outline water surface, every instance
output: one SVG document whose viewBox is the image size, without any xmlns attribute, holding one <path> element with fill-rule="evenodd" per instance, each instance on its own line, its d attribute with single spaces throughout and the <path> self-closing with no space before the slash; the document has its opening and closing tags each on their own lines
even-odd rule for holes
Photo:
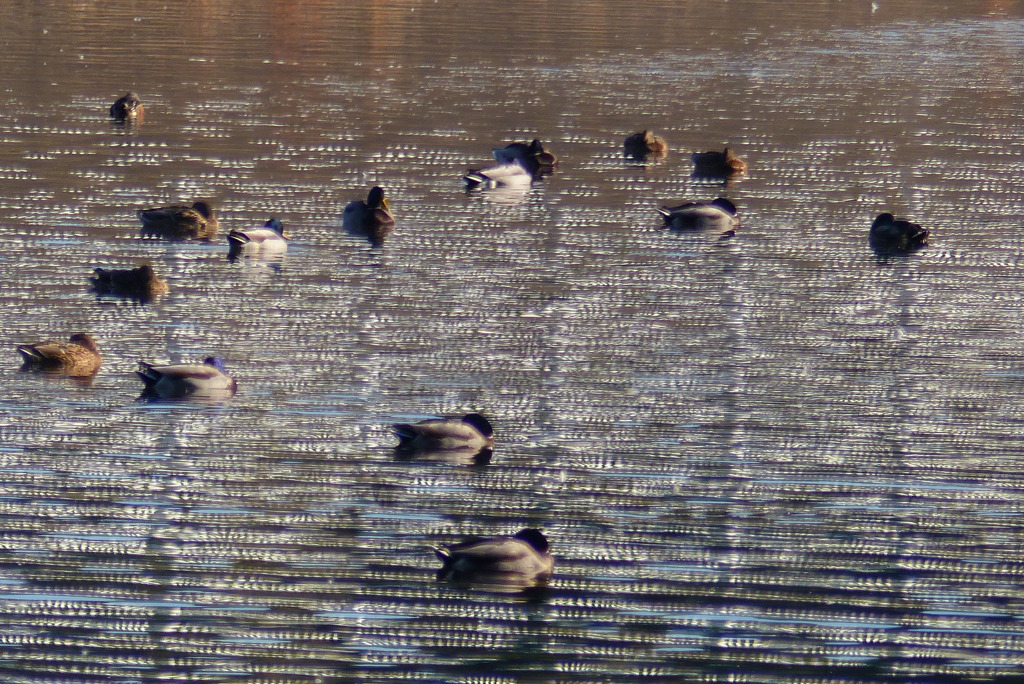
<svg viewBox="0 0 1024 684">
<path fill-rule="evenodd" d="M 805 681 L 988 680 L 1015 674 L 1024 660 L 1021 447 L 1022 191 L 1020 148 L 1024 19 L 1019 2 L 894 2 L 514 3 L 505 8 L 418 3 L 305 3 L 12 3 L 0 26 L 7 68 L 0 77 L 0 302 L 8 363 L 0 367 L 0 607 L 4 620 L 1 668 L 7 681 L 476 681 Z M 521 594 L 435 582 L 431 544 L 540 526 L 552 540 L 557 572 L 546 588 Z M 217 204 L 224 230 L 281 218 L 293 239 L 283 260 L 227 259 L 227 244 L 140 239 L 134 208 L 204 197 Z M 498 445 L 490 464 L 394 458 L 389 423 L 477 410 L 497 425 Z M 241 386 L 230 402 L 139 403 L 136 361 L 193 361 L 220 354 Z M 539 136 L 561 157 L 558 170 L 523 193 L 464 193 L 460 173 L 487 160 L 492 146 Z M 90 331 L 104 350 L 104 366 L 90 384 L 19 371 L 14 344 Z M 743 223 L 734 238 L 662 230 L 656 206 L 723 195 L 738 204 Z M 146 259 L 168 280 L 171 293 L 147 304 L 90 294 L 86 279 L 94 266 L 127 268 Z M 341 210 L 376 183 L 388 189 L 399 224 L 381 247 L 341 231 Z M 933 229 L 932 245 L 912 255 L 875 255 L 867 246 L 867 226 L 886 209 Z M 750 163 L 749 175 L 727 185 L 691 178 L 687 153 L 730 144 Z M 621 158 L 621 139 L 646 126 L 664 135 L 673 151 L 663 162 L 639 166 Z M 128 88 L 137 91 L 148 109 L 141 125 L 112 126 L 105 108 Z"/>
</svg>

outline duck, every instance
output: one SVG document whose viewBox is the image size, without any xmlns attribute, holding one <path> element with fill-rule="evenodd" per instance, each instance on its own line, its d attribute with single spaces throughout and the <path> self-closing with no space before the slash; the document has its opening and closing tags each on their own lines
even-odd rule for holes
<svg viewBox="0 0 1024 684">
<path fill-rule="evenodd" d="M 535 176 L 526 168 L 521 160 L 516 160 L 509 162 L 503 162 L 479 169 L 470 169 L 462 178 L 468 190 L 486 188 L 525 188 L 531 186 Z"/>
<path fill-rule="evenodd" d="M 479 537 L 470 537 L 457 544 L 445 547 L 431 546 L 443 565 L 437 576 L 439 580 L 449 577 L 480 575 L 510 575 L 538 579 L 550 576 L 555 562 L 549 551 L 549 541 L 539 529 L 525 528 L 511 536 Z"/>
<path fill-rule="evenodd" d="M 460 418 L 432 419 L 413 424 L 393 424 L 392 428 L 400 442 L 397 449 L 405 451 L 432 452 L 459 450 L 477 452 L 492 448 L 494 444 L 493 428 L 488 420 L 479 413 L 469 413 Z"/>
<path fill-rule="evenodd" d="M 142 235 L 159 236 L 171 239 L 194 239 L 209 240 L 215 237 L 219 230 L 219 224 L 214 211 L 208 202 L 200 200 L 190 205 L 174 205 L 163 207 L 137 210 L 137 216 L 142 224 Z"/>
<path fill-rule="evenodd" d="M 730 148 L 726 147 L 722 152 L 714 151 L 692 153 L 691 158 L 695 166 L 693 177 L 727 178 L 744 174 L 747 169 L 746 163 L 736 155 Z"/>
<path fill-rule="evenodd" d="M 731 232 L 740 222 L 735 205 L 729 200 L 725 198 L 718 198 L 710 202 L 689 202 L 673 207 L 664 206 L 658 209 L 664 220 L 666 226 L 681 230 L 693 230 L 711 228 L 717 228 L 725 232 Z"/>
<path fill-rule="evenodd" d="M 877 216 L 872 223 L 869 234 L 869 239 L 872 247 L 878 251 L 909 251 L 925 245 L 930 234 L 929 230 L 923 228 L 919 225 L 903 219 L 896 219 L 893 214 L 886 212 Z"/>
<path fill-rule="evenodd" d="M 102 362 L 102 358 L 95 340 L 87 333 L 74 333 L 66 343 L 50 340 L 34 344 L 18 345 L 17 349 L 23 360 L 23 369 L 42 369 L 59 371 L 66 375 L 79 377 L 92 376 L 97 372 Z"/>
<path fill-rule="evenodd" d="M 110 115 L 115 121 L 122 122 L 135 120 L 143 118 L 144 112 L 144 107 L 141 101 L 134 92 L 129 91 L 123 96 L 115 101 L 109 110 Z"/>
<path fill-rule="evenodd" d="M 231 230 L 228 235 L 229 249 L 229 258 L 236 257 L 244 252 L 270 254 L 278 254 L 286 251 L 288 237 L 284 235 L 284 227 L 281 221 L 272 216 L 261 228 L 246 230 Z"/>
<path fill-rule="evenodd" d="M 343 227 L 348 233 L 366 237 L 376 244 L 383 241 L 384 237 L 394 228 L 395 220 L 390 211 L 390 206 L 383 189 L 375 185 L 369 192 L 366 201 L 361 200 L 350 202 L 343 211 Z"/>
<path fill-rule="evenodd" d="M 518 142 L 511 143 L 501 148 L 492 149 L 493 158 L 500 164 L 507 164 L 517 161 L 533 175 L 538 176 L 550 174 L 558 162 L 557 156 L 548 150 L 539 139 L 533 139 L 530 143 Z"/>
<path fill-rule="evenodd" d="M 205 395 L 213 394 L 231 396 L 235 393 L 237 386 L 236 380 L 227 374 L 222 360 L 218 357 L 210 356 L 201 364 L 154 365 L 143 361 L 139 361 L 139 369 L 135 372 L 145 385 L 144 395 L 165 398 L 183 398 L 194 394 Z"/>
<path fill-rule="evenodd" d="M 168 287 L 166 282 L 158 277 L 151 265 L 144 264 L 136 268 L 130 269 L 112 269 L 94 268 L 95 275 L 89 278 L 94 290 L 100 294 L 111 294 L 132 297 L 144 301 L 168 292 Z"/>
<path fill-rule="evenodd" d="M 646 129 L 645 130 L 632 134 L 625 139 L 623 147 L 625 156 L 642 161 L 649 157 L 656 158 L 663 158 L 668 153 L 668 148 L 665 140 Z"/>
</svg>

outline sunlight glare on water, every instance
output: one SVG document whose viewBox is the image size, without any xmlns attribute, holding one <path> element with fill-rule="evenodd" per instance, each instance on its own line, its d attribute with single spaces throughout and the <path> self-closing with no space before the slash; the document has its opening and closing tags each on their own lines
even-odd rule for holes
<svg viewBox="0 0 1024 684">
<path fill-rule="evenodd" d="M 3 679 L 18 681 L 487 681 L 985 681 L 1013 674 L 1024 664 L 1020 374 L 1022 207 L 1020 59 L 1024 21 L 1019 0 L 936 3 L 921 0 L 517 3 L 473 9 L 435 2 L 70 3 L 17 1 L 3 24 L 6 69 L 0 76 L 0 302 L 9 363 L 0 366 L 0 607 L 5 621 Z M 438 581 L 432 545 L 541 527 L 557 562 L 546 586 Z M 449 453 L 398 454 L 389 424 L 478 411 L 494 422 L 497 443 L 490 460 Z M 220 355 L 240 387 L 234 398 L 156 403 L 142 400 L 136 362 L 195 363 Z M 490 162 L 492 148 L 536 137 L 559 156 L 557 169 L 527 187 L 465 192 L 461 175 Z M 93 379 L 21 371 L 15 345 L 78 333 L 96 337 L 104 363 Z M 135 209 L 209 199 L 222 225 L 211 242 L 141 238 Z M 734 236 L 664 229 L 657 207 L 723 196 L 736 203 L 741 222 Z M 89 291 L 93 268 L 130 268 L 148 261 L 170 290 L 146 302 Z M 376 184 L 385 189 L 397 226 L 378 243 L 342 230 L 342 210 Z M 886 210 L 931 229 L 930 245 L 912 254 L 874 253 L 867 242 L 872 218 Z M 291 239 L 285 255 L 228 260 L 227 231 L 257 227 L 278 216 Z M 749 163 L 747 174 L 727 182 L 691 177 L 690 153 L 729 146 Z M 668 157 L 641 163 L 622 157 L 623 138 L 647 127 L 668 140 Z M 106 109 L 129 88 L 146 104 L 142 121 L 115 125 Z"/>
</svg>

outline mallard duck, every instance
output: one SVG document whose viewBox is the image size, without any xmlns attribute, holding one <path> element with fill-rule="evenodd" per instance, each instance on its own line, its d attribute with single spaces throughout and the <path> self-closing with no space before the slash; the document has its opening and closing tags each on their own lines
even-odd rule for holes
<svg viewBox="0 0 1024 684">
<path fill-rule="evenodd" d="M 369 238 L 373 242 L 379 242 L 394 228 L 395 220 L 390 211 L 389 203 L 382 188 L 376 185 L 369 192 L 366 200 L 353 201 L 346 206 L 343 212 L 343 228 L 349 233 Z"/>
<path fill-rule="evenodd" d="M 502 148 L 496 148 L 491 151 L 495 159 L 500 164 L 506 164 L 517 161 L 522 164 L 525 169 L 534 176 L 545 175 L 551 172 L 558 161 L 557 157 L 544 146 L 537 138 L 528 143 L 518 142 L 508 144 Z"/>
<path fill-rule="evenodd" d="M 908 251 L 926 245 L 930 232 L 919 225 L 902 219 L 897 219 L 890 213 L 886 212 L 877 216 L 871 226 L 869 236 L 870 243 L 874 249 L 881 251 Z"/>
<path fill-rule="evenodd" d="M 215 237 L 219 229 L 219 223 L 211 206 L 205 201 L 197 201 L 190 206 L 182 205 L 173 205 L 165 207 L 138 210 L 137 215 L 142 224 L 142 235 L 154 235 L 172 239 L 198 239 L 209 240 Z"/>
<path fill-rule="evenodd" d="M 222 360 L 212 356 L 206 358 L 202 364 L 184 364 L 156 366 L 143 361 L 139 362 L 139 370 L 135 372 L 145 385 L 144 394 L 164 398 L 180 398 L 196 394 L 204 395 L 213 394 L 230 396 L 235 393 L 237 386 L 236 381 L 226 373 Z"/>
<path fill-rule="evenodd" d="M 662 158 L 667 154 L 668 148 L 664 140 L 645 129 L 645 130 L 633 134 L 626 138 L 624 142 L 624 154 L 636 160 L 642 161 L 649 157 L 658 158 Z"/>
<path fill-rule="evenodd" d="M 485 417 L 477 413 L 471 413 L 459 418 L 432 419 L 413 424 L 395 424 L 391 426 L 400 442 L 397 448 L 401 450 L 432 452 L 451 450 L 463 450 L 477 452 L 494 446 L 493 428 Z"/>
<path fill-rule="evenodd" d="M 133 269 L 110 269 L 96 268 L 94 277 L 89 278 L 96 292 L 102 294 L 113 294 L 145 300 L 168 292 L 168 287 L 165 281 L 159 278 L 152 267 L 148 263 Z"/>
<path fill-rule="evenodd" d="M 263 227 L 249 230 L 233 230 L 228 233 L 229 249 L 229 258 L 233 258 L 244 252 L 271 254 L 278 254 L 286 251 L 288 238 L 284 234 L 284 227 L 280 220 L 272 217 L 265 223 Z"/>
<path fill-rule="evenodd" d="M 19 345 L 17 349 L 22 357 L 24 369 L 34 368 L 56 370 L 70 376 L 90 376 L 96 373 L 101 364 L 102 360 L 98 347 L 90 335 L 83 333 L 77 333 L 70 336 L 68 343 L 49 340 L 40 343 Z"/>
<path fill-rule="evenodd" d="M 144 108 L 142 103 L 135 93 L 129 91 L 123 96 L 115 101 L 109 110 L 110 116 L 117 121 L 121 122 L 139 119 L 143 117 L 144 113 Z"/>
<path fill-rule="evenodd" d="M 717 228 L 723 231 L 730 231 L 739 225 L 740 221 L 736 214 L 736 206 L 726 198 L 719 198 L 709 202 L 692 202 L 672 207 L 664 206 L 658 209 L 664 220 L 665 225 L 682 230 L 691 230 L 713 228 Z"/>
<path fill-rule="evenodd" d="M 533 182 L 534 176 L 523 164 L 522 160 L 517 160 L 510 162 L 502 163 L 474 170 L 469 170 L 463 178 L 467 189 L 494 188 L 526 188 Z"/>
<path fill-rule="evenodd" d="M 518 575 L 530 578 L 540 578 L 551 574 L 555 559 L 548 553 L 549 543 L 543 533 L 533 528 L 525 528 L 512 536 L 480 537 L 470 537 L 457 544 L 446 547 L 432 547 L 444 565 L 438 573 L 438 580 L 451 576 L 486 575 Z"/>
<path fill-rule="evenodd" d="M 746 163 L 735 155 L 731 149 L 727 147 L 721 152 L 715 151 L 692 153 L 691 158 L 695 166 L 693 174 L 696 177 L 727 178 L 745 173 L 747 168 Z"/>
<path fill-rule="evenodd" d="M 538 139 L 534 139 L 530 143 L 518 142 L 511 143 L 503 147 L 493 149 L 492 154 L 495 160 L 502 163 L 505 163 L 532 158 L 544 150 L 543 144 Z"/>
</svg>

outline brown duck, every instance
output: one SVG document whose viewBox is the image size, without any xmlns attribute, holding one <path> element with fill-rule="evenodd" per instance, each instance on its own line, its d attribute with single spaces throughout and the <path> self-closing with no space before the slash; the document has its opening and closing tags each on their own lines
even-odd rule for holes
<svg viewBox="0 0 1024 684">
<path fill-rule="evenodd" d="M 695 167 L 693 175 L 697 177 L 722 178 L 728 178 L 746 173 L 747 167 L 746 163 L 736 155 L 728 146 L 722 152 L 714 151 L 692 153 L 691 158 Z"/>
<path fill-rule="evenodd" d="M 665 157 L 668 151 L 667 145 L 662 138 L 645 129 L 626 138 L 624 142 L 624 154 L 628 157 L 642 161 L 649 157 L 659 159 Z"/>
<path fill-rule="evenodd" d="M 83 333 L 76 333 L 71 336 L 67 342 L 48 340 L 40 343 L 18 345 L 17 349 L 23 360 L 23 369 L 44 369 L 57 371 L 70 376 L 90 376 L 96 373 L 101 364 L 102 360 L 98 347 L 90 335 Z"/>
<path fill-rule="evenodd" d="M 136 94 L 129 91 L 123 96 L 115 101 L 109 110 L 110 115 L 115 121 L 122 122 L 131 121 L 141 119 L 144 115 L 144 106 Z"/>
<path fill-rule="evenodd" d="M 137 215 L 142 225 L 142 234 L 146 236 L 156 236 L 174 240 L 192 239 L 211 240 L 218 234 L 219 224 L 213 209 L 206 201 L 197 201 L 190 206 L 184 205 L 173 205 L 165 207 L 138 210 Z"/>
<path fill-rule="evenodd" d="M 152 267 L 147 263 L 133 269 L 111 269 L 95 268 L 95 276 L 89 277 L 94 289 L 98 294 L 111 294 L 145 300 L 167 293 L 168 289 L 167 283 L 158 277 Z"/>
</svg>

